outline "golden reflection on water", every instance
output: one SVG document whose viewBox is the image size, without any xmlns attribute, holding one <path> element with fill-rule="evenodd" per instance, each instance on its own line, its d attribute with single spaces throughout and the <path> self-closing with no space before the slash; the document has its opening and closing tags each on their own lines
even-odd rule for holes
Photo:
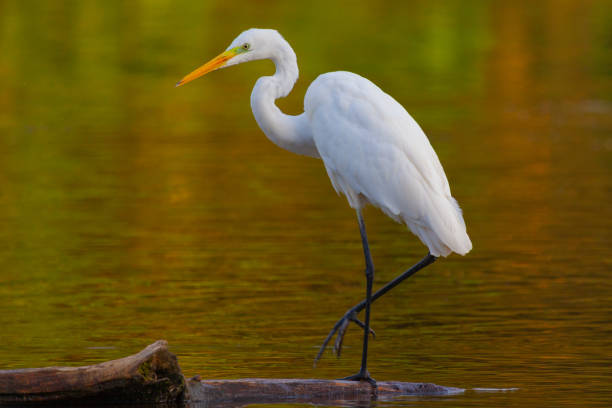
<svg viewBox="0 0 612 408">
<path fill-rule="evenodd" d="M 178 78 L 224 48 L 243 29 L 253 26 L 278 28 L 297 52 L 302 75 L 292 95 L 278 103 L 286 112 L 299 113 L 306 86 L 321 72 L 344 68 L 368 76 L 400 101 L 426 130 L 445 167 L 455 194 L 464 210 L 475 250 L 467 256 L 441 260 L 375 304 L 372 324 L 379 334 L 371 349 L 371 371 L 378 380 L 429 381 L 457 387 L 521 388 L 519 392 L 499 394 L 470 393 L 450 399 L 418 400 L 421 404 L 485 406 L 595 405 L 610 402 L 611 291 L 610 272 L 612 109 L 610 42 L 612 9 L 607 1 L 550 1 L 515 4 L 497 2 L 329 3 L 254 2 L 237 6 L 230 2 L 38 2 L 34 8 L 24 2 L 0 1 L 0 228 L 0 360 L 2 368 L 88 364 L 128 354 L 159 338 L 168 339 L 186 374 L 213 378 L 266 377 L 339 377 L 357 370 L 361 337 L 352 328 L 340 361 L 328 354 L 315 370 L 311 367 L 316 348 L 338 316 L 363 296 L 361 244 L 353 212 L 334 194 L 320 162 L 281 151 L 266 140 L 251 117 L 248 100 L 254 79 L 271 71 L 270 63 L 260 62 L 221 71 L 178 90 L 172 87 Z M 415 238 L 372 208 L 365 212 L 377 271 L 376 284 L 380 286 L 426 253 Z"/>
</svg>

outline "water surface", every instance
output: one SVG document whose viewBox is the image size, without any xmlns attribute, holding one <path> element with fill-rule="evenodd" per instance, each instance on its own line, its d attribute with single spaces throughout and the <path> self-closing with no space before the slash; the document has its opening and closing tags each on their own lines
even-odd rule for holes
<svg viewBox="0 0 612 408">
<path fill-rule="evenodd" d="M 158 0 L 134 2 L 0 2 L 0 357 L 1 368 L 90 364 L 130 354 L 159 338 L 167 338 L 185 373 L 210 378 L 273 377 L 338 378 L 358 370 L 361 337 L 355 328 L 349 330 L 341 360 L 328 353 L 315 370 L 311 363 L 320 343 L 337 318 L 364 293 L 363 263 L 356 219 L 345 200 L 335 194 L 319 161 L 286 153 L 269 142 L 258 129 L 249 108 L 250 89 L 258 76 L 273 72 L 269 61 L 222 70 L 181 88 L 172 87 L 179 78 L 223 49 L 241 30 L 253 26 L 278 28 L 296 50 L 302 74 L 291 96 L 277 103 L 288 113 L 299 113 L 306 87 L 321 72 L 346 69 L 370 78 L 404 105 L 426 131 L 445 168 L 455 196 L 463 208 L 474 249 L 467 257 L 450 256 L 419 273 L 374 305 L 372 323 L 378 334 L 371 347 L 370 370 L 378 380 L 424 381 L 469 389 L 464 395 L 440 398 L 404 398 L 391 404 L 416 406 L 609 406 L 612 400 L 612 289 L 610 284 L 612 123 L 612 9 L 607 1 L 478 2 L 472 1 L 357 4 L 319 1 L 306 5 L 268 1 L 240 4 L 212 1 L 179 2 Z M 414 236 L 371 207 L 365 212 L 379 287 L 425 255 L 426 249 Z M 476 392 L 472 388 L 518 388 L 512 392 Z"/>
</svg>

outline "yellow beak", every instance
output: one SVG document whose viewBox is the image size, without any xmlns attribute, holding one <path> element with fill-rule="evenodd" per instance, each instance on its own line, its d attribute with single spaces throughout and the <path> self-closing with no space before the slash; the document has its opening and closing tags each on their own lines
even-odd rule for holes
<svg viewBox="0 0 612 408">
<path fill-rule="evenodd" d="M 203 65 L 187 75 L 176 83 L 176 87 L 180 86 L 189 82 L 205 74 L 220 68 L 226 64 L 228 60 L 234 57 L 238 54 L 236 49 L 232 49 L 222 53 L 208 62 Z"/>
</svg>

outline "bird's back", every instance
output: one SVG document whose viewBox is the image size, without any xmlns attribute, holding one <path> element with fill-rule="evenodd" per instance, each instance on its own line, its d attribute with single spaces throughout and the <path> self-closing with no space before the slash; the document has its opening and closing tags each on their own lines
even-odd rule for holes
<svg viewBox="0 0 612 408">
<path fill-rule="evenodd" d="M 305 98 L 305 114 L 310 124 L 314 141 L 335 189 L 345 195 L 353 208 L 360 208 L 368 202 L 380 208 L 388 215 L 399 222 L 404 222 L 423 242 L 434 256 L 445 256 L 452 252 L 466 254 L 472 247 L 459 206 L 451 195 L 447 179 L 437 156 L 423 131 L 400 104 L 367 79 L 349 72 L 331 72 L 320 76 L 310 85 Z"/>
</svg>

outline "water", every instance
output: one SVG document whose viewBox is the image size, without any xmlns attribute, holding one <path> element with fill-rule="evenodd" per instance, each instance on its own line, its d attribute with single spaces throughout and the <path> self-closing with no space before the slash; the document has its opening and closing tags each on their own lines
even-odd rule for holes
<svg viewBox="0 0 612 408">
<path fill-rule="evenodd" d="M 0 328 L 0 368 L 90 364 L 130 354 L 159 338 L 167 338 L 185 373 L 209 378 L 273 377 L 338 378 L 358 370 L 361 337 L 355 327 L 349 330 L 341 360 L 328 353 L 315 370 L 311 363 L 320 343 L 339 316 L 362 297 L 364 290 L 360 242 L 354 214 L 332 189 L 320 161 L 285 153 L 265 139 L 252 118 L 248 100 L 255 78 L 271 72 L 270 62 L 258 62 L 220 71 L 179 89 L 172 88 L 177 79 L 225 48 L 241 30 L 253 26 L 278 28 L 295 48 L 302 73 L 294 92 L 278 106 L 290 113 L 299 113 L 305 88 L 321 72 L 345 68 L 367 76 L 400 101 L 425 129 L 447 172 L 454 195 L 462 205 L 474 249 L 467 257 L 451 256 L 420 272 L 374 305 L 372 323 L 379 336 L 371 345 L 370 369 L 375 379 L 431 382 L 469 389 L 462 395 L 439 398 L 407 398 L 378 405 L 441 406 L 609 406 L 612 400 L 612 289 L 610 285 L 612 109 L 611 47 L 612 9 L 606 1 L 479 2 L 333 3 L 321 1 L 301 6 L 291 3 L 172 2 L 159 0 L 116 4 L 105 2 L 0 2 Z M 425 255 L 425 247 L 407 231 L 371 207 L 365 213 L 377 272 L 374 286 L 379 286 Z M 487 388 L 518 390 L 486 393 Z"/>
</svg>

